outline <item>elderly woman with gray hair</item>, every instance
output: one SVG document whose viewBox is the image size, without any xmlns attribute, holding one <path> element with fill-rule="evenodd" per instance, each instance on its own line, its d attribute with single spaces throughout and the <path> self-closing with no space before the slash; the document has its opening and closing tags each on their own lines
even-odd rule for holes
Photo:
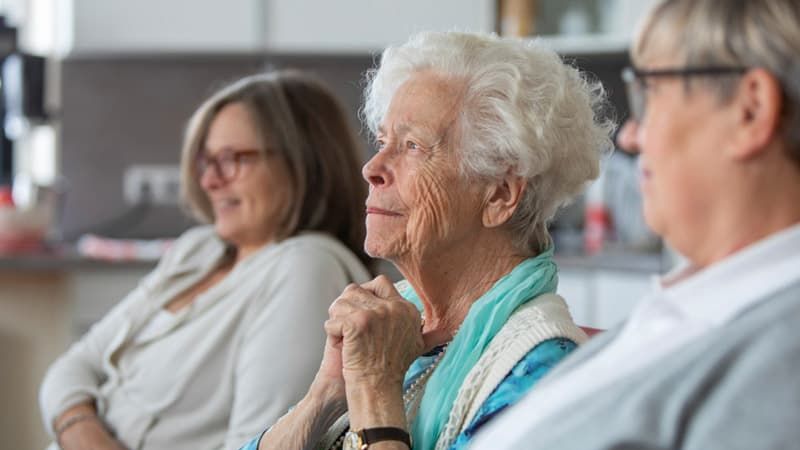
<svg viewBox="0 0 800 450">
<path fill-rule="evenodd" d="M 631 49 L 632 66 L 622 73 L 628 85 L 631 116 L 617 137 L 622 148 L 638 153 L 645 215 L 648 224 L 688 260 L 653 284 L 653 290 L 636 305 L 628 320 L 579 349 L 511 409 L 479 433 L 472 445 L 473 449 L 610 450 L 633 449 L 666 450 L 800 449 L 800 341 L 797 330 L 800 319 L 800 2 L 794 0 L 667 0 L 655 3 L 643 21 Z"/>
<path fill-rule="evenodd" d="M 474 431 L 525 392 L 586 336 L 573 322 L 564 301 L 556 295 L 557 271 L 547 224 L 557 210 L 598 174 L 599 158 L 610 146 L 609 125 L 598 116 L 596 108 L 603 103 L 602 88 L 588 83 L 577 70 L 564 64 L 556 54 L 533 42 L 462 33 L 422 33 L 400 47 L 387 48 L 378 67 L 369 72 L 364 116 L 376 139 L 377 152 L 361 171 L 370 185 L 365 248 L 370 255 L 391 261 L 406 278 L 394 286 L 386 277 L 348 286 L 328 311 L 326 354 L 310 390 L 289 414 L 244 448 L 275 449 L 329 448 L 362 449 L 435 449 L 463 448 Z"/>
</svg>

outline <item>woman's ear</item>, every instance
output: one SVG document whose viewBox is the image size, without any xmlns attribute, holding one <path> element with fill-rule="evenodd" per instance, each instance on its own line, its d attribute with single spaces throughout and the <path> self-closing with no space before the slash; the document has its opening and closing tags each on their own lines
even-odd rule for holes
<svg viewBox="0 0 800 450">
<path fill-rule="evenodd" d="M 484 227 L 491 228 L 501 226 L 509 220 L 515 211 L 519 204 L 525 191 L 527 183 L 523 178 L 507 172 L 503 179 L 490 183 L 487 188 L 486 200 L 484 205 L 482 219 Z"/>
<path fill-rule="evenodd" d="M 758 155 L 769 146 L 779 133 L 783 98 L 780 82 L 770 73 L 764 69 L 756 68 L 747 72 L 739 86 L 735 103 L 738 112 L 737 117 L 737 131 L 734 138 L 738 142 L 736 154 L 738 158 L 746 159 Z"/>
</svg>

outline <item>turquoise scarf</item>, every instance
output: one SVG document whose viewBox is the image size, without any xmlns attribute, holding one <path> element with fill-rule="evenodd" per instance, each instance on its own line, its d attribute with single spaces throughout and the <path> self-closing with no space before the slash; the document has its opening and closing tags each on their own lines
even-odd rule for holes
<svg viewBox="0 0 800 450">
<path fill-rule="evenodd" d="M 477 362 L 486 347 L 518 307 L 542 294 L 555 292 L 558 283 L 557 268 L 552 258 L 554 249 L 550 247 L 536 257 L 527 259 L 514 268 L 511 272 L 499 280 L 471 306 L 467 316 L 426 385 L 418 413 L 412 427 L 412 436 L 415 450 L 429 450 L 434 449 L 437 439 L 446 423 L 460 387 L 468 373 Z M 408 288 L 399 293 L 421 309 L 421 300 L 407 283 Z"/>
</svg>

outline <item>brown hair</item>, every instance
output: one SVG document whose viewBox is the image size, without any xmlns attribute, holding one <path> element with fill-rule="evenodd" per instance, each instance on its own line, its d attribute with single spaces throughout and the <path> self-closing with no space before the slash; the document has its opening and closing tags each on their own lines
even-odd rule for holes
<svg viewBox="0 0 800 450">
<path fill-rule="evenodd" d="M 203 151 L 209 127 L 217 113 L 228 104 L 238 103 L 246 107 L 258 128 L 262 140 L 261 151 L 269 151 L 282 157 L 287 168 L 290 185 L 283 216 L 279 218 L 278 240 L 309 230 L 325 232 L 337 238 L 362 260 L 367 266 L 371 266 L 371 260 L 362 249 L 365 237 L 364 206 L 367 190 L 360 173 L 360 166 L 363 150 L 342 106 L 331 91 L 317 78 L 299 71 L 285 70 L 246 77 L 220 90 L 203 103 L 191 117 L 185 133 L 181 159 L 181 178 L 183 203 L 190 213 L 200 221 L 208 223 L 214 220 L 212 207 L 195 174 L 194 163 L 199 152 Z"/>
</svg>

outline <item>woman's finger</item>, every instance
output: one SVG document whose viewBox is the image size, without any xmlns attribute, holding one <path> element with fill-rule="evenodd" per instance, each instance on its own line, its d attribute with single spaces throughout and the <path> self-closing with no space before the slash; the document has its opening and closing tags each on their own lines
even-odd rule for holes
<svg viewBox="0 0 800 450">
<path fill-rule="evenodd" d="M 386 299 L 394 297 L 399 297 L 399 294 L 394 285 L 388 277 L 384 275 L 380 275 L 375 278 L 361 285 L 362 288 L 372 293 L 379 298 Z"/>
<path fill-rule="evenodd" d="M 329 319 L 325 321 L 324 326 L 325 331 L 328 336 L 336 340 L 341 340 L 343 336 L 344 325 L 342 321 L 335 319 Z"/>
<path fill-rule="evenodd" d="M 422 338 L 424 343 L 423 346 L 423 353 L 431 350 L 439 344 L 443 342 L 448 342 L 451 338 L 449 332 L 445 330 L 432 330 L 434 331 L 422 332 Z"/>
</svg>

